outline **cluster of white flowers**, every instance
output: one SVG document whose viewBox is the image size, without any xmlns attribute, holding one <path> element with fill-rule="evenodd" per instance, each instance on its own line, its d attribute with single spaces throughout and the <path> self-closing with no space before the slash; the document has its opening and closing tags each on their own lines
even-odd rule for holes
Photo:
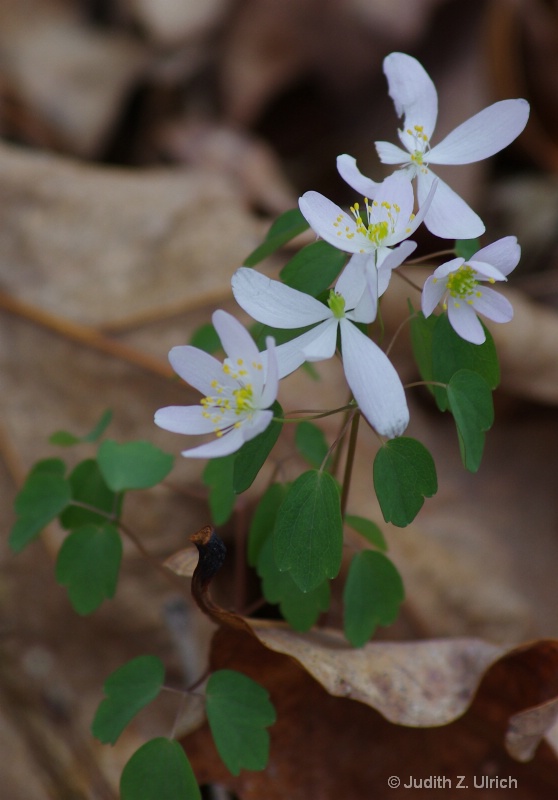
<svg viewBox="0 0 558 800">
<path fill-rule="evenodd" d="M 198 406 L 161 408 L 154 421 L 165 429 L 186 434 L 216 433 L 213 441 L 183 452 L 184 456 L 208 458 L 231 454 L 266 428 L 272 420 L 279 380 L 307 361 L 330 359 L 335 353 L 339 331 L 345 377 L 362 414 L 378 433 L 389 438 L 402 435 L 410 419 L 401 379 L 385 353 L 354 324 L 375 321 L 379 299 L 387 289 L 393 270 L 400 266 L 417 247 L 409 238 L 422 222 L 437 237 L 452 239 L 472 239 L 484 233 L 485 227 L 478 215 L 445 183 L 431 172 L 430 164 L 466 164 L 484 159 L 502 150 L 522 132 L 528 120 L 529 104 L 520 98 L 495 103 L 463 123 L 436 145 L 430 144 L 438 113 L 437 92 L 431 79 L 417 60 L 403 53 L 393 53 L 384 60 L 384 70 L 398 116 L 403 117 L 403 128 L 397 132 L 403 148 L 386 142 L 375 142 L 380 161 L 399 167 L 380 184 L 361 174 L 352 156 L 340 155 L 336 163 L 341 177 L 365 199 L 346 212 L 318 192 L 307 192 L 299 199 L 300 210 L 317 236 L 351 256 L 326 303 L 248 268 L 239 268 L 231 280 L 236 302 L 256 320 L 276 328 L 287 329 L 315 326 L 279 347 L 270 336 L 262 354 L 242 325 L 224 311 L 216 311 L 212 319 L 227 357 L 223 364 L 191 345 L 173 348 L 169 358 L 177 373 L 205 396 Z M 428 317 L 441 302 L 455 331 L 467 341 L 480 345 L 486 337 L 477 316 L 478 312 L 494 322 L 508 322 L 514 313 L 507 299 L 481 282 L 503 281 L 519 262 L 520 249 L 515 237 L 508 236 L 481 249 L 470 259 L 455 258 L 439 266 L 423 286 L 422 311 Z M 415 215 L 414 180 L 419 211 Z"/>
</svg>

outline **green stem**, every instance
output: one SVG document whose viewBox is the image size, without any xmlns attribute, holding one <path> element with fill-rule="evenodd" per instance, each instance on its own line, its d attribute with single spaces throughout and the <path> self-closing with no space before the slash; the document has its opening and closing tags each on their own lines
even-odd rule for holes
<svg viewBox="0 0 558 800">
<path fill-rule="evenodd" d="M 352 419 L 347 456 L 346 460 L 341 499 L 341 513 L 344 518 L 348 501 L 351 480 L 358 435 L 358 430 L 360 418 L 360 413 L 355 413 Z"/>
</svg>

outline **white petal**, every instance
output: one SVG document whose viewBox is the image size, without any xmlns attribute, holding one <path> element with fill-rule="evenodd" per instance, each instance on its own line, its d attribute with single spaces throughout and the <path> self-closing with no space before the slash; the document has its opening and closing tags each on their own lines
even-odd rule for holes
<svg viewBox="0 0 558 800">
<path fill-rule="evenodd" d="M 449 261 L 443 263 L 436 268 L 433 274 L 434 278 L 441 279 L 446 278 L 450 274 L 456 271 L 465 263 L 465 259 L 461 257 L 457 257 Z"/>
<path fill-rule="evenodd" d="M 453 301 L 448 302 L 448 317 L 450 323 L 458 335 L 465 340 L 475 344 L 482 344 L 485 340 L 485 335 L 484 330 L 477 316 L 473 307 L 465 302 L 461 302 L 456 305 Z"/>
<path fill-rule="evenodd" d="M 372 215 L 374 220 L 381 220 L 386 218 L 386 210 L 383 205 L 399 207 L 397 230 L 410 226 L 409 220 L 413 212 L 414 204 L 414 195 L 411 180 L 405 171 L 397 171 L 383 181 L 372 204 Z M 390 245 L 389 236 L 383 241 L 386 246 Z"/>
<path fill-rule="evenodd" d="M 173 347 L 169 353 L 169 360 L 176 373 L 184 380 L 205 396 L 212 393 L 212 382 L 217 379 L 221 384 L 231 385 L 232 381 L 223 371 L 221 362 L 200 349 L 187 345 Z"/>
<path fill-rule="evenodd" d="M 474 306 L 475 310 L 495 322 L 502 323 L 509 322 L 513 317 L 513 307 L 509 300 L 501 294 L 487 287 L 482 287 L 482 293 L 480 298 L 476 297 L 474 301 Z"/>
<path fill-rule="evenodd" d="M 385 57 L 383 67 L 388 81 L 389 93 L 394 102 L 397 114 L 405 117 L 405 128 L 421 125 L 426 135 L 430 138 L 436 125 L 438 105 L 436 89 L 431 79 L 420 63 L 414 58 L 406 54 L 395 52 Z"/>
<path fill-rule="evenodd" d="M 251 361 L 259 358 L 259 351 L 252 338 L 244 326 L 234 317 L 230 314 L 222 310 L 216 310 L 212 316 L 212 321 L 221 341 L 222 346 L 225 352 L 230 359 L 235 362 L 240 358 L 247 361 Z"/>
<path fill-rule="evenodd" d="M 508 236 L 490 244 L 478 251 L 474 256 L 475 260 L 486 262 L 491 264 L 498 269 L 501 274 L 506 276 L 516 267 L 519 262 L 521 254 L 521 249 L 515 236 Z"/>
<path fill-rule="evenodd" d="M 275 347 L 275 356 L 277 360 L 278 376 L 281 379 L 292 373 L 306 361 L 306 357 L 302 351 L 298 346 L 297 341 L 299 337 Z M 267 357 L 267 352 L 263 351 L 262 355 L 265 364 Z"/>
<path fill-rule="evenodd" d="M 332 317 L 318 325 L 314 328 L 298 337 L 295 341 L 298 347 L 303 353 L 306 361 L 319 361 L 329 359 L 334 355 L 336 348 L 338 321 Z"/>
<path fill-rule="evenodd" d="M 446 290 L 446 283 L 442 280 L 437 280 L 434 276 L 430 276 L 426 281 L 423 287 L 421 298 L 421 306 L 424 316 L 427 317 L 432 313 L 442 298 Z"/>
<path fill-rule="evenodd" d="M 337 170 L 344 181 L 359 194 L 370 199 L 373 199 L 377 190 L 381 184 L 376 182 L 362 174 L 356 165 L 356 159 L 348 154 L 343 154 L 337 157 Z"/>
<path fill-rule="evenodd" d="M 203 416 L 206 410 L 201 406 L 170 406 L 158 410 L 155 414 L 154 420 L 156 425 L 164 429 L 175 433 L 186 434 L 203 434 L 215 431 L 215 425 L 211 420 Z"/>
<path fill-rule="evenodd" d="M 484 261 L 480 261 L 475 258 L 467 260 L 467 264 L 473 268 L 477 273 L 480 280 L 484 279 L 498 281 L 505 281 L 506 277 L 495 267 Z"/>
<path fill-rule="evenodd" d="M 342 295 L 346 301 L 345 309 L 349 310 L 354 308 L 361 298 L 366 286 L 366 277 L 367 269 L 371 268 L 375 270 L 374 262 L 375 258 L 373 253 L 369 254 L 362 254 L 358 253 L 351 256 L 335 285 L 335 291 Z"/>
<path fill-rule="evenodd" d="M 510 144 L 525 128 L 529 115 L 529 104 L 524 99 L 511 99 L 498 102 L 484 109 L 457 127 L 428 153 L 429 163 L 440 164 L 466 164 L 482 160 L 495 154 Z"/>
<path fill-rule="evenodd" d="M 381 141 L 377 141 L 374 143 L 378 156 L 382 163 L 396 165 L 401 164 L 405 164 L 409 162 L 409 156 L 408 152 L 389 142 Z"/>
<path fill-rule="evenodd" d="M 485 230 L 484 224 L 478 215 L 443 181 L 428 170 L 426 174 L 422 172 L 418 173 L 417 191 L 419 206 L 423 204 L 432 186 L 434 180 L 438 181 L 436 189 L 429 208 L 423 222 L 430 232 L 441 238 L 458 239 L 469 239 L 479 237 Z"/>
<path fill-rule="evenodd" d="M 365 236 L 359 236 L 356 232 L 356 223 L 353 217 L 344 212 L 341 208 L 316 191 L 308 191 L 299 200 L 299 209 L 317 235 L 335 247 L 345 252 L 352 253 L 360 252 L 367 248 L 367 240 Z M 371 245 L 367 249 L 373 249 Z"/>
<path fill-rule="evenodd" d="M 323 320 L 332 315 L 330 309 L 311 296 L 290 287 L 278 281 L 273 280 L 250 268 L 242 267 L 235 272 L 232 278 L 232 291 L 237 302 L 248 314 L 258 321 L 276 328 L 290 329 L 307 326 Z"/>
<path fill-rule="evenodd" d="M 340 322 L 344 369 L 347 381 L 363 414 L 376 431 L 382 435 L 392 438 L 403 433 L 409 423 L 409 413 L 402 383 L 395 369 L 383 351 L 348 320 L 344 319 Z"/>
<path fill-rule="evenodd" d="M 378 270 L 378 295 L 382 296 L 387 289 L 391 278 L 392 271 L 399 266 L 410 256 L 417 246 L 415 242 L 407 240 L 396 247 L 388 251 L 384 256 L 380 263 Z"/>
<path fill-rule="evenodd" d="M 233 453 L 240 449 L 244 443 L 245 439 L 242 432 L 242 428 L 233 428 L 231 431 L 211 441 L 191 449 L 185 450 L 181 453 L 184 457 L 197 458 L 211 458 L 222 457 Z"/>
<path fill-rule="evenodd" d="M 262 409 L 267 408 L 274 403 L 277 396 L 279 381 L 279 370 L 274 337 L 266 337 L 266 349 L 267 356 L 265 368 L 265 383 L 260 400 Z"/>
</svg>

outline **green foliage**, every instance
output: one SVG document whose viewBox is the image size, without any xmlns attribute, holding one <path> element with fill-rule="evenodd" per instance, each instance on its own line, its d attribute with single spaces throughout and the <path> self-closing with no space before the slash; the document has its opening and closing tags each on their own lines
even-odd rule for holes
<svg viewBox="0 0 558 800">
<path fill-rule="evenodd" d="M 446 314 L 436 317 L 432 340 L 432 379 L 447 385 L 455 373 L 463 369 L 474 371 L 481 375 L 491 389 L 496 388 L 500 380 L 500 373 L 497 353 L 493 339 L 489 331 L 485 328 L 486 340 L 482 345 L 476 345 L 462 339 L 452 328 Z M 439 408 L 443 411 L 448 410 L 448 401 L 446 389 L 439 387 L 434 387 L 434 393 Z"/>
<path fill-rule="evenodd" d="M 412 313 L 410 324 L 411 340 L 414 357 L 422 379 L 427 382 L 431 382 L 433 378 L 432 351 L 433 332 L 438 318 L 432 315 L 427 318 L 420 312 Z M 433 387 L 427 384 L 428 389 L 433 393 Z"/>
<path fill-rule="evenodd" d="M 280 610 L 284 618 L 293 629 L 302 632 L 309 630 L 316 621 L 320 613 L 328 609 L 330 601 L 330 586 L 329 581 L 325 580 L 313 590 L 305 593 L 301 591 L 292 578 L 290 572 L 280 572 L 275 561 L 272 538 L 270 536 L 264 543 L 260 550 L 257 565 L 257 571 L 262 580 L 262 588 L 264 596 L 268 602 L 279 605 Z"/>
<path fill-rule="evenodd" d="M 280 272 L 280 276 L 283 282 L 291 287 L 308 294 L 317 297 L 331 285 L 343 268 L 347 259 L 346 254 L 324 241 L 317 241 L 305 247 L 296 253 L 287 263 Z"/>
<path fill-rule="evenodd" d="M 227 522 L 233 512 L 236 496 L 233 486 L 234 465 L 236 454 L 232 454 L 224 457 L 211 459 L 207 464 L 202 475 L 202 481 L 209 489 L 209 504 L 213 523 L 218 526 Z"/>
<path fill-rule="evenodd" d="M 282 421 L 274 419 L 268 427 L 260 434 L 243 445 L 236 455 L 234 466 L 233 485 L 235 493 L 240 494 L 248 489 L 252 484 L 277 441 L 283 425 Z M 283 417 L 283 410 L 276 400 L 271 409 L 275 417 L 279 418 Z"/>
<path fill-rule="evenodd" d="M 344 631 L 347 638 L 353 646 L 358 647 L 364 645 L 372 635 L 378 625 L 390 625 L 397 619 L 400 605 L 404 598 L 404 590 L 401 578 L 393 563 L 383 554 L 375 551 L 365 550 L 355 556 L 352 560 L 344 590 Z"/>
<path fill-rule="evenodd" d="M 475 239 L 463 240 L 456 240 L 455 245 L 455 252 L 457 257 L 463 258 L 466 260 L 471 258 L 480 248 L 480 240 L 476 237 Z"/>
<path fill-rule="evenodd" d="M 198 328 L 191 337 L 190 341 L 190 345 L 200 349 L 212 355 L 221 349 L 221 344 L 220 339 L 212 323 L 206 323 Z"/>
<path fill-rule="evenodd" d="M 374 546 L 383 552 L 387 551 L 388 547 L 382 531 L 377 524 L 363 517 L 352 515 L 345 515 L 345 523 L 364 537 Z"/>
<path fill-rule="evenodd" d="M 450 410 L 454 417 L 458 433 L 461 455 L 464 466 L 471 472 L 476 472 L 479 468 L 484 447 L 485 433 L 492 425 L 494 420 L 494 411 L 491 390 L 482 376 L 469 370 L 461 370 L 453 375 L 448 386 L 447 393 Z"/>
<path fill-rule="evenodd" d="M 190 764 L 181 746 L 178 742 L 161 737 L 151 740 L 138 749 L 125 765 L 120 782 L 120 800 L 201 800 L 201 794 Z"/>
<path fill-rule="evenodd" d="M 49 443 L 60 446 L 71 446 L 80 443 L 91 443 L 99 440 L 112 420 L 112 412 L 110 409 L 104 411 L 100 418 L 91 431 L 84 436 L 80 437 L 64 430 L 57 431 L 50 436 Z"/>
<path fill-rule="evenodd" d="M 424 502 L 424 498 L 433 496 L 437 490 L 437 480 L 434 462 L 428 450 L 418 441 L 409 437 L 401 437 L 388 441 L 378 452 L 374 461 L 373 476 L 376 493 L 385 521 L 400 527 L 406 526 L 414 519 Z"/>
<path fill-rule="evenodd" d="M 116 492 L 132 489 L 144 489 L 153 487 L 163 480 L 172 469 L 174 458 L 148 442 L 137 441 L 119 444 L 112 440 L 106 440 L 99 446 L 98 457 L 98 462 L 100 470 L 109 488 Z"/>
<path fill-rule="evenodd" d="M 297 425 L 295 433 L 295 445 L 300 453 L 314 468 L 319 469 L 328 454 L 329 446 L 322 430 L 310 421 L 302 421 Z"/>
<path fill-rule="evenodd" d="M 238 775 L 242 769 L 263 770 L 267 764 L 269 753 L 269 734 L 266 728 L 275 722 L 276 714 L 267 691 L 259 684 L 244 674 L 231 670 L 219 670 L 211 675 L 206 686 L 206 709 L 208 720 L 215 744 L 224 763 L 233 775 Z"/>
<path fill-rule="evenodd" d="M 16 521 L 11 530 L 9 538 L 9 545 L 13 551 L 19 552 L 41 532 L 43 528 L 55 519 L 71 501 L 72 493 L 70 483 L 63 475 L 65 468 L 64 463 L 58 459 L 49 459 L 38 463 L 29 475 L 15 499 L 14 507 L 17 517 Z"/>
<path fill-rule="evenodd" d="M 151 655 L 143 655 L 133 659 L 114 671 L 106 680 L 103 687 L 106 697 L 99 705 L 91 728 L 93 735 L 105 744 L 114 744 L 124 729 L 137 713 L 157 697 L 163 685 L 166 670 L 159 658 Z"/>
<path fill-rule="evenodd" d="M 77 613 L 84 615 L 91 613 L 106 599 L 112 598 L 116 590 L 122 553 L 122 543 L 117 529 L 109 524 L 100 525 L 88 524 L 78 528 L 67 536 L 59 551 L 56 564 L 56 580 L 67 587 L 70 600 Z"/>
<path fill-rule="evenodd" d="M 285 212 L 276 219 L 270 228 L 263 243 L 252 252 L 244 261 L 244 265 L 248 267 L 253 267 L 273 253 L 289 241 L 305 231 L 309 226 L 299 209 L 295 208 Z"/>
<path fill-rule="evenodd" d="M 256 566 L 261 549 L 266 541 L 272 534 L 279 508 L 286 496 L 289 487 L 284 484 L 271 484 L 260 499 L 252 517 L 248 538 L 247 556 L 248 562 L 251 566 Z"/>
<path fill-rule="evenodd" d="M 296 585 L 305 593 L 318 587 L 327 578 L 333 578 L 338 574 L 341 564 L 343 536 L 339 489 L 335 480 L 327 473 L 313 470 L 303 473 L 291 485 L 284 501 L 279 509 L 273 535 L 275 559 L 280 571 L 289 571 Z"/>
<path fill-rule="evenodd" d="M 60 514 L 60 521 L 63 527 L 70 529 L 89 523 L 100 523 L 106 520 L 107 516 L 117 513 L 119 505 L 119 496 L 109 489 L 100 471 L 96 459 L 87 459 L 76 466 L 68 478 L 72 491 L 72 499 L 96 508 L 105 513 L 100 513 L 74 505 L 70 505 Z"/>
</svg>

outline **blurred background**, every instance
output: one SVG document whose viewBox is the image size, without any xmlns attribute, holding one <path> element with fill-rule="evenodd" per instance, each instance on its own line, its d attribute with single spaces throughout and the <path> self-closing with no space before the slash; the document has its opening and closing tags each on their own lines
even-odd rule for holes
<svg viewBox="0 0 558 800">
<path fill-rule="evenodd" d="M 507 234 L 518 236 L 524 256 L 509 285 L 517 317 L 494 332 L 502 362 L 502 385 L 496 396 L 497 423 L 487 438 L 485 461 L 477 475 L 464 474 L 452 423 L 434 412 L 426 394 L 414 393 L 410 433 L 429 446 L 439 467 L 440 488 L 411 529 L 388 531 L 390 547 L 407 586 L 407 609 L 388 637 L 476 636 L 504 643 L 558 636 L 556 472 L 558 377 L 558 4 L 550 0 L 155 0 L 4 0 L 0 1 L 0 511 L 4 535 L 0 547 L 0 779 L 5 800 L 114 797 L 122 764 L 145 738 L 167 731 L 173 708 L 163 700 L 153 716 L 140 718 L 114 749 L 93 742 L 88 731 L 106 675 L 129 657 L 145 652 L 159 653 L 177 685 L 202 673 L 211 630 L 183 598 L 128 545 L 118 596 L 89 618 L 79 619 L 53 577 L 60 532 L 53 527 L 21 555 L 11 555 L 6 544 L 16 489 L 35 460 L 61 454 L 70 464 L 84 453 L 61 452 L 47 443 L 50 433 L 61 428 L 84 435 L 107 407 L 114 412 L 111 437 L 148 439 L 178 454 L 183 440 L 154 428 L 152 412 L 166 404 L 195 402 L 196 393 L 173 380 L 165 358 L 171 346 L 185 343 L 216 307 L 225 307 L 245 320 L 232 301 L 229 277 L 261 240 L 275 215 L 295 206 L 300 193 L 315 188 L 342 205 L 355 199 L 335 170 L 335 157 L 344 151 L 356 157 L 363 172 L 378 181 L 385 174 L 372 145 L 377 138 L 396 142 L 397 120 L 382 70 L 382 59 L 395 49 L 418 57 L 440 93 L 436 141 L 486 105 L 508 97 L 526 97 L 532 106 L 525 134 L 492 160 L 438 171 L 487 223 L 486 243 Z M 185 545 L 188 535 L 208 522 L 207 491 L 200 479 L 200 465 L 179 461 L 168 486 L 129 501 L 125 518 L 153 555 L 161 560 Z M 365 436 L 352 495 L 352 512 L 382 519 L 370 498 L 370 465 L 375 443 Z M 220 582 L 228 606 L 250 600 L 251 583 L 242 586 L 232 565 Z M 394 332 L 405 315 L 407 288 L 402 284 L 385 306 L 386 328 Z M 294 407 L 301 408 L 316 386 L 304 374 L 285 381 Z M 406 381 L 417 379 L 405 336 L 393 356 Z M 228 531 L 233 554 L 236 534 L 252 499 L 246 498 Z M 418 236 L 420 255 L 441 245 L 422 230 Z M 183 729 L 195 726 L 200 714 L 194 708 Z M 322 367 L 324 379 L 337 375 L 333 364 Z M 263 267 L 276 275 L 281 256 Z M 319 388 L 326 406 L 336 391 Z"/>
</svg>

